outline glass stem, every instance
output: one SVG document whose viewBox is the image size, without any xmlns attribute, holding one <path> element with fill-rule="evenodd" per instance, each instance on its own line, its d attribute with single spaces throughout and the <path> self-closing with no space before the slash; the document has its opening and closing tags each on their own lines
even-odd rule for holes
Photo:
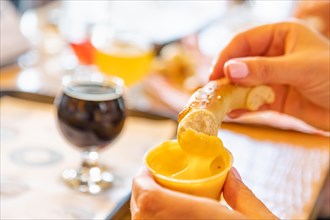
<svg viewBox="0 0 330 220">
<path fill-rule="evenodd" d="M 98 152 L 94 151 L 83 151 L 82 154 L 82 167 L 87 168 L 96 167 L 97 165 L 97 163 L 99 156 Z"/>
</svg>

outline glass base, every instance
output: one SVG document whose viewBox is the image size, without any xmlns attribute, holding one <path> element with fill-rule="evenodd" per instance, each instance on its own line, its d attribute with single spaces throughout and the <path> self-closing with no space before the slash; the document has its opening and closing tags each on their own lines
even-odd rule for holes
<svg viewBox="0 0 330 220">
<path fill-rule="evenodd" d="M 76 170 L 74 169 L 67 169 L 62 173 L 62 177 L 66 184 L 72 188 L 77 190 L 81 192 L 92 194 L 97 194 L 109 188 L 113 185 L 114 178 L 113 174 L 108 171 L 105 167 L 95 166 L 90 167 L 82 167 Z"/>
</svg>

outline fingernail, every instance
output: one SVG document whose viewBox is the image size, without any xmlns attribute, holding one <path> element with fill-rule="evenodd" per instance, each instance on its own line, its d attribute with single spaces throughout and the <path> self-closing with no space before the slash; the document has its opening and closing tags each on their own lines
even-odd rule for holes
<svg viewBox="0 0 330 220">
<path fill-rule="evenodd" d="M 138 173 L 140 173 L 145 172 L 147 169 L 145 165 L 143 165 L 139 168 Z"/>
<path fill-rule="evenodd" d="M 230 60 L 232 61 L 228 61 L 225 65 L 229 70 L 229 75 L 230 73 L 231 78 L 235 78 L 237 79 L 241 78 L 245 78 L 248 74 L 249 73 L 248 66 L 243 62 L 235 60 Z"/>
<path fill-rule="evenodd" d="M 237 179 L 241 181 L 242 181 L 242 179 L 240 175 L 235 167 L 233 167 L 232 166 L 231 171 L 235 177 Z"/>
</svg>

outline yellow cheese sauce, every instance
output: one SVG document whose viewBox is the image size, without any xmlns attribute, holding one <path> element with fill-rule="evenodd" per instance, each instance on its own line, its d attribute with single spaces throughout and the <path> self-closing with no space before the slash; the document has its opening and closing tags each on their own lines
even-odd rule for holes
<svg viewBox="0 0 330 220">
<path fill-rule="evenodd" d="M 224 148 L 222 142 L 219 138 L 215 136 L 211 136 L 201 133 L 195 131 L 191 129 L 189 129 L 179 134 L 178 139 L 179 144 L 182 149 L 187 157 L 188 161 L 187 167 L 181 171 L 172 175 L 172 177 L 180 179 L 194 179 L 205 178 L 213 175 L 223 170 L 224 166 L 220 157 L 225 153 Z"/>
<path fill-rule="evenodd" d="M 179 134 L 178 140 L 166 141 L 150 149 L 146 154 L 145 159 L 145 163 L 148 168 L 157 182 L 167 188 L 195 195 L 207 197 L 214 199 L 219 200 L 222 188 L 228 172 L 232 164 L 233 160 L 231 153 L 227 149 L 223 147 L 222 141 L 217 136 L 209 136 L 189 129 Z"/>
</svg>

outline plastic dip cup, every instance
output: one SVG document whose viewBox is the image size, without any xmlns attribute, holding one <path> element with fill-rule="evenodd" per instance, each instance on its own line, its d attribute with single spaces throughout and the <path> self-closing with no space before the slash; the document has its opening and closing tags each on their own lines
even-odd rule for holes
<svg viewBox="0 0 330 220">
<path fill-rule="evenodd" d="M 182 170 L 188 165 L 188 158 L 176 140 L 170 140 L 162 143 L 148 150 L 144 157 L 144 162 L 156 181 L 161 185 L 167 188 L 178 191 L 194 195 L 211 198 L 216 200 L 220 200 L 220 197 L 225 180 L 228 172 L 232 166 L 233 162 L 233 157 L 229 150 L 225 148 L 224 155 L 221 155 L 214 160 L 211 165 L 219 166 L 223 167 L 219 172 L 209 177 L 198 179 L 178 179 L 172 176 Z"/>
</svg>

